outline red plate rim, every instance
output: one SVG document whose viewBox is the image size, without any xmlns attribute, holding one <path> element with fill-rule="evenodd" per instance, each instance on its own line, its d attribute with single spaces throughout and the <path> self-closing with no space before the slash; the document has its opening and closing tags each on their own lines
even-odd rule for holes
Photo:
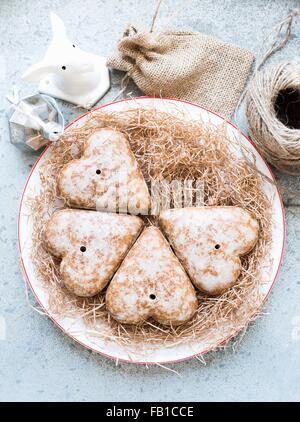
<svg viewBox="0 0 300 422">
<path fill-rule="evenodd" d="M 22 250 L 20 242 L 20 219 L 23 201 L 29 181 L 37 165 L 49 149 L 47 146 L 43 152 L 34 164 L 27 178 L 22 194 L 18 212 L 18 247 L 20 256 L 21 266 L 27 282 L 31 289 L 37 301 L 50 320 L 67 336 L 87 349 L 92 351 L 97 354 L 107 357 L 116 361 L 144 365 L 150 365 L 172 363 L 179 362 L 205 355 L 207 353 L 221 346 L 237 335 L 241 331 L 238 329 L 214 345 L 200 352 L 178 359 L 172 360 L 148 362 L 146 361 L 135 361 L 122 358 L 118 358 L 95 349 L 92 347 L 87 345 L 65 330 L 58 322 L 55 318 L 50 315 L 47 309 L 43 305 L 34 289 L 26 270 L 22 255 Z M 268 169 L 271 177 L 275 183 L 277 192 L 281 207 L 282 222 L 283 228 L 283 237 L 281 254 L 277 270 L 271 285 L 261 304 L 253 314 L 252 316 L 255 317 L 269 296 L 276 280 L 281 266 L 284 253 L 286 237 L 286 229 L 284 208 L 280 192 L 276 183 L 275 178 L 269 165 L 262 156 L 253 142 L 242 132 L 235 125 L 218 114 L 204 107 L 185 100 L 180 100 L 175 98 L 161 97 L 142 96 L 140 97 L 134 97 L 108 103 L 87 112 L 78 117 L 64 129 L 68 129 L 79 120 L 91 113 L 114 104 L 122 102 L 137 101 L 145 99 L 149 99 L 170 101 L 174 101 L 191 105 L 204 110 L 216 116 L 225 121 L 239 132 L 254 148 Z"/>
</svg>

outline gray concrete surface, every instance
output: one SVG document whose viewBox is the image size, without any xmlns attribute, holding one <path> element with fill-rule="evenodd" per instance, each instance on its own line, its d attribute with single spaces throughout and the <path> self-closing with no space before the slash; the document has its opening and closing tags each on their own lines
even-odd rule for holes
<svg viewBox="0 0 300 422">
<path fill-rule="evenodd" d="M 208 401 L 247 400 L 294 401 L 300 399 L 300 262 L 299 258 L 300 236 L 300 217 L 299 198 L 285 193 L 287 228 L 287 247 L 280 275 L 261 317 L 254 322 L 235 351 L 229 349 L 208 355 L 206 366 L 196 360 L 170 365 L 180 376 L 156 366 L 149 368 L 126 364 L 115 365 L 114 361 L 94 355 L 68 339 L 45 317 L 32 310 L 26 299 L 24 283 L 19 268 L 17 244 L 17 211 L 23 186 L 36 157 L 21 152 L 9 144 L 6 117 L 7 104 L 4 97 L 14 83 L 21 87 L 24 94 L 33 92 L 33 88 L 19 80 L 23 70 L 42 56 L 50 37 L 49 11 L 56 11 L 63 19 L 75 42 L 85 49 L 107 55 L 111 52 L 127 23 L 135 23 L 149 28 L 154 6 L 154 1 L 134 0 L 71 0 L 0 0 L 0 148 L 0 207 L 0 266 L 1 270 L 0 289 L 0 401 L 52 401 L 104 401 L 137 400 Z M 258 54 L 262 46 L 262 39 L 293 7 L 300 7 L 300 1 L 276 0 L 194 0 L 188 2 L 181 0 L 164 0 L 157 28 L 164 27 L 166 17 L 179 8 L 183 9 L 173 22 L 173 27 L 202 31 L 251 49 Z M 297 58 L 300 50 L 300 20 L 299 18 L 288 46 L 271 60 L 276 61 Z M 279 181 L 286 188 L 299 190 L 299 179 L 278 174 Z M 117 72 L 112 76 L 113 88 L 100 103 L 109 102 L 119 89 L 121 74 Z M 84 110 L 75 109 L 69 104 L 62 104 L 63 110 L 70 122 Z M 35 304 L 33 297 L 29 294 L 30 303 Z"/>
</svg>

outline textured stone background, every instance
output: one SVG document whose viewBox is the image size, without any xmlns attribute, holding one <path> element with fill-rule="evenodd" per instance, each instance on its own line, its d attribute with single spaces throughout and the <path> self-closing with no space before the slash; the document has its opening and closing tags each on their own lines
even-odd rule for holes
<svg viewBox="0 0 300 422">
<path fill-rule="evenodd" d="M 19 269 L 17 245 L 17 211 L 23 186 L 29 171 L 36 157 L 21 152 L 9 144 L 5 113 L 7 108 L 5 97 L 13 83 L 17 83 L 26 95 L 33 92 L 33 88 L 19 80 L 24 70 L 42 56 L 50 38 L 49 12 L 53 10 L 62 17 L 72 38 L 84 49 L 107 55 L 111 52 L 127 23 L 136 23 L 149 28 L 155 1 L 133 0 L 71 0 L 0 0 L 0 140 L 1 144 L 0 185 L 0 243 L 1 247 L 0 262 L 1 271 L 0 290 L 0 400 L 56 400 L 61 401 L 148 400 L 300 400 L 300 267 L 299 256 L 300 236 L 300 219 L 299 200 L 290 194 L 284 194 L 288 233 L 285 258 L 278 280 L 260 318 L 253 323 L 235 352 L 230 349 L 209 355 L 205 366 L 195 359 L 169 366 L 180 373 L 180 377 L 157 366 L 145 367 L 123 364 L 116 367 L 114 361 L 95 355 L 72 342 L 49 321 L 30 307 L 26 299 L 24 283 Z M 203 31 L 252 50 L 258 55 L 263 45 L 262 39 L 293 7 L 300 7 L 300 1 L 276 0 L 190 0 L 164 0 L 157 28 L 166 26 L 165 19 L 176 9 L 183 9 L 173 22 L 173 27 Z M 300 47 L 300 20 L 299 18 L 288 46 L 271 61 L 298 59 Z M 119 90 L 121 74 L 116 72 L 112 77 L 112 89 L 100 103 L 109 102 Z M 299 179 L 278 175 L 279 182 L 287 188 L 299 191 Z M 70 122 L 83 111 L 64 103 L 63 109 Z M 29 294 L 30 303 L 35 304 L 33 297 Z"/>
</svg>

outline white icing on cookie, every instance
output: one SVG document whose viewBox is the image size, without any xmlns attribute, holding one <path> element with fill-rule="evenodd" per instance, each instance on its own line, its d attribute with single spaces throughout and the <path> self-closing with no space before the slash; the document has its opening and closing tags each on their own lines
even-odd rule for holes
<svg viewBox="0 0 300 422">
<path fill-rule="evenodd" d="M 148 226 L 142 233 L 126 257 L 110 283 L 106 296 L 106 304 L 107 308 L 115 319 L 123 323 L 136 324 L 151 317 L 163 324 L 177 325 L 183 323 L 191 318 L 197 309 L 197 301 L 194 289 L 187 275 L 165 239 L 158 228 Z"/>
<path fill-rule="evenodd" d="M 121 215 L 91 211 L 64 209 L 54 213 L 47 224 L 44 234 L 44 244 L 46 249 L 55 256 L 62 259 L 60 266 L 61 276 L 67 288 L 76 295 L 87 297 L 97 294 L 107 285 L 129 249 L 141 231 L 143 226 L 142 220 L 136 216 Z"/>
<path fill-rule="evenodd" d="M 257 220 L 241 207 L 227 207 L 201 207 L 166 210 L 160 213 L 159 221 L 177 256 L 193 281 L 194 285 L 206 293 L 215 295 L 221 294 L 235 283 L 241 271 L 241 262 L 239 257 L 249 252 L 257 242 L 259 226 Z"/>
<path fill-rule="evenodd" d="M 109 129 L 101 129 L 91 136 L 86 142 L 83 155 L 80 159 L 74 160 L 66 164 L 63 168 L 58 177 L 58 189 L 61 196 L 68 205 L 80 208 L 93 209 L 112 212 L 117 212 L 135 214 L 148 214 L 151 203 L 150 197 L 146 183 L 139 168 L 136 160 L 131 150 L 129 143 L 124 134 L 120 132 Z"/>
</svg>

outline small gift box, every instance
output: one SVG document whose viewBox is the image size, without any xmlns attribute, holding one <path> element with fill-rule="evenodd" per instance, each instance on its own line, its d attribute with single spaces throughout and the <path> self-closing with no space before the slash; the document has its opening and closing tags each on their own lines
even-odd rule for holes
<svg viewBox="0 0 300 422">
<path fill-rule="evenodd" d="M 26 151 L 37 151 L 49 142 L 58 140 L 64 130 L 64 119 L 55 100 L 47 95 L 35 94 L 19 100 L 15 98 L 13 101 L 14 105 L 10 109 L 8 114 L 10 134 L 10 142 L 14 145 Z"/>
</svg>

